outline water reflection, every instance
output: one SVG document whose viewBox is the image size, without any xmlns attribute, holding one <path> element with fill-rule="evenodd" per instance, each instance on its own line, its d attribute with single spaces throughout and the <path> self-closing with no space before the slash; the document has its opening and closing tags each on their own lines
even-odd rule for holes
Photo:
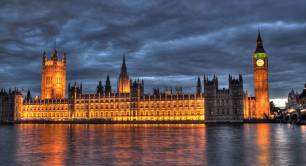
<svg viewBox="0 0 306 166">
<path fill-rule="evenodd" d="M 67 133 L 67 126 L 63 125 L 33 125 L 26 124 L 22 125 L 19 125 L 17 129 L 18 136 L 16 138 L 16 145 L 17 151 L 16 155 L 17 165 L 44 165 L 48 166 L 53 165 L 65 165 L 64 159 L 66 158 L 67 146 L 67 141 L 66 137 Z"/>
<path fill-rule="evenodd" d="M 258 150 L 256 158 L 257 158 L 258 164 L 255 165 L 271 165 L 270 158 L 270 141 L 271 143 L 270 136 L 270 124 L 258 124 L 256 127 L 256 138 L 255 138 L 257 143 L 256 145 Z"/>
<path fill-rule="evenodd" d="M 0 144 L 2 148 L 0 150 L 0 156 L 0 165 L 114 165 L 293 165 L 303 165 L 306 161 L 304 157 L 306 152 L 306 130 L 306 126 L 289 126 L 281 124 L 255 124 L 233 125 L 101 125 L 88 125 L 48 124 L 44 125 L 40 124 L 22 124 L 24 125 L 6 126 L 0 126 Z"/>
</svg>

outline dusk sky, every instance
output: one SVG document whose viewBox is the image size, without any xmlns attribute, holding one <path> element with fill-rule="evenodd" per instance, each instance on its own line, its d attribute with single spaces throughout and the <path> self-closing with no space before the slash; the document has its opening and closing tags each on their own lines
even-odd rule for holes
<svg viewBox="0 0 306 166">
<path fill-rule="evenodd" d="M 145 83 L 145 91 L 150 93 L 153 87 L 160 87 L 181 85 L 184 91 L 195 92 L 196 80 L 198 76 L 217 74 L 219 76 L 220 88 L 227 87 L 228 74 L 243 74 L 245 86 L 253 94 L 253 74 L 251 58 L 255 48 L 257 34 L 260 27 L 265 49 L 269 56 L 269 78 L 270 98 L 286 98 L 289 91 L 292 88 L 301 92 L 306 82 L 306 0 L 300 0 L 255 0 L 219 0 L 211 1 L 203 0 L 193 1 L 163 0 L 145 1 L 141 0 L 101 1 L 96 0 L 72 1 L 54 0 L 50 1 L 34 0 L 21 1 L 9 0 L 1 0 L 0 15 L 0 87 L 6 88 L 13 87 L 31 89 L 34 94 L 40 95 L 42 53 L 46 51 L 50 57 L 56 39 L 56 46 L 59 52 L 66 52 L 68 56 L 67 80 L 82 82 L 86 92 L 94 91 L 100 79 L 105 82 L 106 75 L 110 74 L 113 89 L 116 89 L 118 76 L 123 57 L 125 53 L 129 77 L 134 78 L 143 78 Z"/>
</svg>

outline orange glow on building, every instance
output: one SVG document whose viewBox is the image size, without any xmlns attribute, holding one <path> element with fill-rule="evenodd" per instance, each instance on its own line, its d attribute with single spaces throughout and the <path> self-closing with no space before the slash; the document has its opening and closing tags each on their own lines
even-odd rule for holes
<svg viewBox="0 0 306 166">
<path fill-rule="evenodd" d="M 132 82 L 128 75 L 127 68 L 124 55 L 120 74 L 118 79 L 117 92 L 112 92 L 111 87 L 110 79 L 108 75 L 104 88 L 100 80 L 96 93 L 86 94 L 82 93 L 82 84 L 78 88 L 75 83 L 73 87 L 68 86 L 68 94 L 66 97 L 66 54 L 59 60 L 57 52 L 55 48 L 49 60 L 44 52 L 43 56 L 42 71 L 41 98 L 29 99 L 23 101 L 23 97 L 21 93 L 0 91 L 0 121 L 36 120 L 40 121 L 93 120 L 118 121 L 124 122 L 133 121 L 193 121 L 197 120 L 226 121 L 249 119 L 263 119 L 269 117 L 268 73 L 268 57 L 264 50 L 260 34 L 258 34 L 257 45 L 253 58 L 255 97 L 249 97 L 248 92 L 243 92 L 243 80 L 241 74 L 237 79 L 229 75 L 229 89 L 218 89 L 218 80 L 215 76 L 211 81 L 204 77 L 204 93 L 202 93 L 201 79 L 198 78 L 194 94 L 183 93 L 182 88 L 176 88 L 175 93 L 170 89 L 166 88 L 164 92 L 160 93 L 159 88 L 153 89 L 153 94 L 144 94 L 144 81 L 139 79 Z"/>
<path fill-rule="evenodd" d="M 256 111 L 255 118 L 260 119 L 264 119 L 269 117 L 270 113 L 269 95 L 268 92 L 268 58 L 263 47 L 263 43 L 261 38 L 260 33 L 258 35 L 256 49 L 253 58 L 254 79 L 255 97 L 256 98 L 255 103 Z"/>
<path fill-rule="evenodd" d="M 271 140 L 270 139 L 270 129 L 268 124 L 259 124 L 258 123 L 256 132 L 258 137 L 256 140 L 257 140 L 256 144 L 258 149 L 258 154 L 256 157 L 257 160 L 259 165 L 271 165 L 270 158 L 268 157 L 272 155 L 268 154 L 271 152 L 269 150 L 271 145 L 270 144 Z"/>
<path fill-rule="evenodd" d="M 190 120 L 204 120 L 204 101 L 203 96 L 191 95 L 164 95 L 156 96 L 152 95 L 146 96 L 133 97 L 128 94 L 113 94 L 109 96 L 103 96 L 92 94 L 82 94 L 73 99 L 53 100 L 42 100 L 31 102 L 25 102 L 19 112 L 19 120 L 48 120 L 59 121 L 77 119 L 81 120 L 84 119 L 95 119 L 117 121 L 167 121 Z"/>
<path fill-rule="evenodd" d="M 123 56 L 123 61 L 122 65 L 121 70 L 118 81 L 118 93 L 129 93 L 131 92 L 130 87 L 130 82 L 129 77 L 127 71 L 127 69 L 125 61 L 125 56 Z"/>
<path fill-rule="evenodd" d="M 46 99 L 64 99 L 66 94 L 66 55 L 64 54 L 62 59 L 60 61 L 58 58 L 58 54 L 55 48 L 50 59 L 49 60 L 44 52 L 43 58 L 42 67 L 42 75 L 41 90 L 42 94 L 41 97 L 43 100 Z"/>
</svg>

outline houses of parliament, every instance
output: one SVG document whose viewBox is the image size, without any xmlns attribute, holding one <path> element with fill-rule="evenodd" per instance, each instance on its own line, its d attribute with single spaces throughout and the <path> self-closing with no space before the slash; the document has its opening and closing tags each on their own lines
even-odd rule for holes
<svg viewBox="0 0 306 166">
<path fill-rule="evenodd" d="M 151 93 L 146 94 L 144 90 L 145 86 L 144 80 L 137 79 L 132 81 L 129 76 L 125 57 L 124 55 L 116 89 L 111 82 L 108 75 L 104 84 L 102 81 L 97 82 L 96 93 L 87 93 L 83 91 L 82 84 L 72 83 L 67 85 L 66 74 L 66 65 L 68 61 L 65 53 L 61 56 L 55 48 L 49 58 L 47 54 L 43 52 L 42 63 L 41 96 L 32 98 L 30 92 L 23 96 L 21 92 L 17 89 L 0 91 L 0 122 L 33 122 L 37 121 L 41 122 L 48 121 L 56 122 L 65 121 L 83 121 L 90 120 L 100 122 L 116 122 L 120 123 L 131 122 L 169 122 L 192 121 L 241 121 L 245 119 L 264 119 L 269 118 L 268 72 L 268 57 L 264 49 L 260 33 L 258 33 L 255 51 L 251 58 L 252 60 L 254 75 L 255 97 L 249 96 L 248 92 L 243 90 L 243 78 L 241 74 L 236 76 L 228 75 L 228 89 L 220 89 L 217 76 L 198 78 L 195 84 L 195 93 L 184 93 L 179 87 L 174 90 L 168 88 L 161 92 L 158 87 Z"/>
</svg>

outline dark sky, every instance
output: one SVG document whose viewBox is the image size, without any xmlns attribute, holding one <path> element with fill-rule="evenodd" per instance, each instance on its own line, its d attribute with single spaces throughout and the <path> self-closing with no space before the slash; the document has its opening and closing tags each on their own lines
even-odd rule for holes
<svg viewBox="0 0 306 166">
<path fill-rule="evenodd" d="M 301 91 L 306 80 L 306 0 L 213 0 L 183 1 L 158 0 L 150 1 L 134 0 L 110 1 L 94 0 L 79 1 L 75 0 L 67 1 L 59 0 L 45 1 L 41 0 L 31 1 L 0 0 L 0 87 L 17 87 L 26 89 L 30 88 L 35 94 L 40 94 L 41 62 L 43 50 L 50 54 L 57 39 L 57 47 L 60 52 L 67 51 L 68 57 L 67 78 L 72 81 L 76 80 L 83 83 L 86 91 L 94 91 L 99 80 L 105 81 L 106 75 L 110 75 L 113 87 L 115 88 L 122 60 L 122 55 L 126 54 L 129 75 L 134 78 L 144 78 L 147 92 L 151 92 L 152 87 L 160 87 L 181 85 L 185 91 L 194 92 L 197 76 L 218 74 L 222 87 L 227 87 L 228 74 L 243 74 L 245 84 L 252 93 L 253 81 L 251 58 L 254 50 L 259 24 L 265 48 L 269 55 L 270 73 L 269 71 L 270 94 L 271 98 L 282 98 L 287 96 L 288 91 L 292 88 Z"/>
</svg>

